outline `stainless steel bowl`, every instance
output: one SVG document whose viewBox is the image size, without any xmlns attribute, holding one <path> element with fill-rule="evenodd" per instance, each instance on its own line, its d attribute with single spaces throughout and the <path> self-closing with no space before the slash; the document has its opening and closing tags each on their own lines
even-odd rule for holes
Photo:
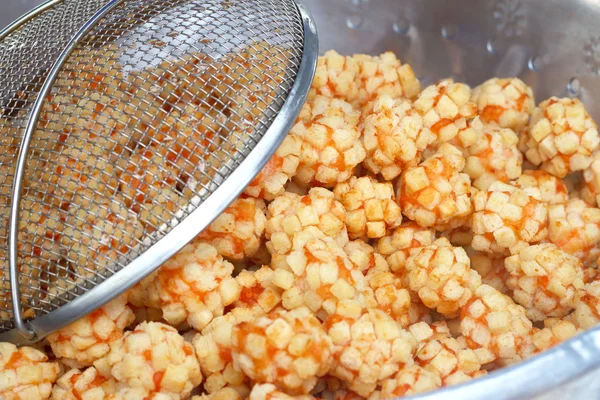
<svg viewBox="0 0 600 400">
<path fill-rule="evenodd" d="M 594 118 L 600 120 L 600 0 L 303 0 L 317 20 L 321 50 L 335 49 L 342 53 L 376 53 L 392 50 L 405 62 L 410 63 L 424 86 L 447 76 L 474 86 L 491 77 L 518 76 L 533 87 L 538 101 L 553 95 L 578 97 L 583 101 Z M 450 398 L 455 399 L 554 399 L 562 397 L 577 399 L 597 398 L 600 391 L 600 327 L 589 331 L 551 350 L 518 365 L 495 372 L 484 378 L 424 395 L 420 399 Z M 0 28 L 44 0 L 1 0 Z"/>
</svg>

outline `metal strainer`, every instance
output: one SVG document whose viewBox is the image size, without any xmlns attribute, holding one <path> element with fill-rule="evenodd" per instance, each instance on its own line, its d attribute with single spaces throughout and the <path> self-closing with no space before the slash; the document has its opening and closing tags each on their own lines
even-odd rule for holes
<svg viewBox="0 0 600 400">
<path fill-rule="evenodd" d="M 81 317 L 120 294 L 156 268 L 205 228 L 241 191 L 261 169 L 287 133 L 307 95 L 314 72 L 318 49 L 314 25 L 305 9 L 293 0 L 256 0 L 234 1 L 212 0 L 50 0 L 0 33 L 0 214 L 4 221 L 0 230 L 0 340 L 23 344 L 33 342 Z"/>
</svg>

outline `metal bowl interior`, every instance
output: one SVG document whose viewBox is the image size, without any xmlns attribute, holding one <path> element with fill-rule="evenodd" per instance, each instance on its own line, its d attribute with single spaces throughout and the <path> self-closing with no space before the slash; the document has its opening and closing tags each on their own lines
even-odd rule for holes
<svg viewBox="0 0 600 400">
<path fill-rule="evenodd" d="M 600 17 L 600 2 L 596 0 L 309 0 L 303 0 L 312 13 L 317 23 L 321 51 L 334 49 L 343 54 L 364 53 L 375 54 L 390 50 L 395 52 L 403 62 L 409 62 L 424 86 L 447 76 L 474 86 L 491 77 L 517 76 L 533 87 L 538 102 L 552 95 L 578 97 L 583 101 L 593 117 L 600 122 L 600 30 L 597 23 Z M 452 398 L 463 399 L 521 399 L 525 398 L 554 399 L 567 394 L 571 398 L 596 398 L 600 388 L 600 327 L 587 332 L 549 351 L 520 364 L 495 372 L 484 378 L 417 397 L 424 399 Z M 0 28 L 44 0 L 3 0 Z"/>
<path fill-rule="evenodd" d="M 597 22 L 600 17 L 600 2 L 590 0 L 302 0 L 311 11 L 317 23 L 321 53 L 332 48 L 343 54 L 365 53 L 374 55 L 391 49 L 403 62 L 410 64 L 424 87 L 447 76 L 473 86 L 493 77 L 518 77 L 533 87 L 537 103 L 551 96 L 577 97 L 584 102 L 592 117 L 600 122 L 600 31 Z M 570 398 L 593 398 L 600 392 L 600 329 L 596 328 L 523 363 L 495 372 L 485 378 L 416 397 L 422 399 L 454 398 L 461 399 L 520 399 L 526 398 L 554 399 L 568 393 Z"/>
</svg>

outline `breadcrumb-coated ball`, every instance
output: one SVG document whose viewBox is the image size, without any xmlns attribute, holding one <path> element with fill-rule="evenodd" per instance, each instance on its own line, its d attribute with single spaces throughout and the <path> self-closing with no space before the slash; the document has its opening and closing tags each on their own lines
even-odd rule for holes
<svg viewBox="0 0 600 400">
<path fill-rule="evenodd" d="M 129 293 L 129 301 L 135 305 L 159 308 L 163 311 L 163 318 L 170 324 L 176 326 L 186 321 L 191 326 L 198 330 L 202 329 L 215 317 L 223 314 L 225 308 L 239 298 L 240 287 L 232 276 L 234 266 L 222 258 L 214 247 L 208 244 L 196 241 L 186 246 L 161 266 L 159 270 L 145 278 L 133 289 Z"/>
<path fill-rule="evenodd" d="M 108 197 L 87 192 L 75 197 L 69 206 L 65 225 L 60 238 L 62 248 L 66 253 L 67 259 L 74 267 L 78 275 L 90 278 L 94 276 L 98 265 L 109 266 L 117 260 L 119 256 L 126 254 L 133 248 L 139 244 L 145 229 L 138 215 L 127 208 L 123 198 L 119 195 Z"/>
<path fill-rule="evenodd" d="M 59 152 L 52 152 L 50 158 L 42 167 L 38 167 L 29 180 L 28 184 L 31 189 L 43 194 L 47 204 L 51 204 L 58 207 L 71 200 L 75 195 L 89 190 L 107 197 L 115 196 L 119 183 L 116 177 L 117 169 L 110 159 L 110 153 L 104 148 L 96 144 L 79 139 Z"/>
<path fill-rule="evenodd" d="M 342 56 L 331 49 L 318 59 L 316 72 L 309 95 L 309 100 L 318 95 L 342 99 L 358 107 L 362 107 L 378 96 L 386 94 L 391 96 L 411 99 L 420 92 L 420 83 L 409 65 L 401 63 L 392 52 L 387 52 L 377 56 L 359 54 L 352 56 Z"/>
<path fill-rule="evenodd" d="M 405 221 L 389 235 L 380 238 L 375 247 L 376 252 L 386 257 L 391 271 L 401 276 L 405 275 L 405 265 L 411 249 L 426 246 L 432 244 L 435 240 L 436 236 L 435 231 L 420 226 L 416 223 L 412 221 Z"/>
<path fill-rule="evenodd" d="M 471 95 L 471 89 L 467 85 L 460 83 L 455 83 L 450 79 L 446 79 L 428 87 L 423 90 L 413 104 L 413 106 L 423 117 L 424 126 L 430 130 L 437 138 L 433 146 L 438 146 L 444 142 L 448 142 L 458 136 L 464 138 L 465 144 L 473 142 L 469 139 L 477 136 L 470 124 L 470 120 L 476 116 L 477 106 L 470 101 Z"/>
<path fill-rule="evenodd" d="M 496 124 L 502 128 L 508 128 L 518 132 L 527 126 L 530 117 L 535 107 L 534 95 L 532 89 L 518 78 L 508 78 L 502 79 L 496 78 L 492 78 L 473 89 L 471 100 L 477 105 L 479 115 L 482 121 L 489 124 Z"/>
<path fill-rule="evenodd" d="M 509 251 L 513 252 L 529 244 L 533 244 L 545 239 L 548 234 L 548 204 L 542 201 L 539 189 L 535 188 L 520 188 L 496 180 L 487 190 L 475 193 L 472 197 L 474 208 L 472 223 L 473 239 L 471 245 L 475 250 L 507 255 Z"/>
<path fill-rule="evenodd" d="M 228 313 L 213 320 L 202 332 L 195 335 L 192 341 L 198 361 L 205 379 L 203 386 L 207 393 L 216 393 L 226 387 L 233 389 L 242 396 L 246 395 L 246 386 L 248 379 L 244 373 L 233 363 L 232 350 L 232 330 L 235 325 L 242 322 L 250 321 L 263 314 L 258 308 L 251 308 L 236 307 Z"/>
<path fill-rule="evenodd" d="M 25 193 L 19 205 L 20 210 L 19 227 L 17 234 L 18 240 L 17 247 L 20 254 L 38 257 L 44 260 L 58 262 L 62 255 L 60 244 L 64 239 L 63 235 L 68 232 L 65 228 L 66 213 L 62 210 L 47 204 L 44 200 L 30 193 Z M 2 222 L 4 226 L 1 233 L 4 238 L 8 228 L 10 207 L 7 205 L 3 211 Z M 40 274 L 29 271 L 33 276 Z M 20 271 L 26 274 L 28 271 Z"/>
<path fill-rule="evenodd" d="M 556 204 L 565 203 L 569 198 L 569 192 L 565 183 L 559 178 L 545 171 L 539 170 L 526 170 L 514 181 L 514 185 L 520 188 L 535 188 L 539 189 L 542 201 L 549 204 Z"/>
<path fill-rule="evenodd" d="M 285 392 L 291 394 L 306 394 L 310 392 L 317 382 L 318 377 L 325 375 L 331 366 L 332 358 L 331 354 L 332 346 L 331 340 L 326 334 L 320 322 L 308 308 L 300 307 L 292 310 L 276 310 L 264 316 L 260 316 L 253 320 L 239 323 L 234 326 L 232 332 L 232 356 L 235 364 L 252 380 L 259 383 L 272 383 Z"/>
<path fill-rule="evenodd" d="M 412 249 L 406 263 L 406 269 L 411 290 L 415 291 L 426 306 L 449 318 L 453 318 L 457 316 L 460 310 L 469 300 L 475 291 L 482 284 L 478 273 L 470 268 L 470 260 L 463 248 L 452 246 L 446 238 L 440 238 L 430 245 L 419 248 Z"/>
<path fill-rule="evenodd" d="M 503 128 L 493 125 L 484 125 L 482 137 L 474 144 L 466 148 L 467 155 L 464 172 L 468 174 L 472 181 L 473 186 L 481 190 L 487 190 L 494 181 L 499 180 L 506 183 L 519 177 L 522 172 L 522 153 L 518 150 L 517 145 L 519 140 L 516 134 L 510 128 Z"/>
<path fill-rule="evenodd" d="M 175 328 L 161 323 L 150 322 L 140 324 L 132 331 L 126 332 L 123 337 L 112 344 L 110 352 L 104 357 L 96 361 L 94 365 L 101 375 L 108 378 L 112 377 L 118 382 L 133 388 L 143 388 L 150 394 L 159 393 L 173 397 L 184 398 L 190 394 L 193 389 L 201 383 L 202 377 L 192 344 L 185 341 Z"/>
<path fill-rule="evenodd" d="M 317 227 L 320 231 L 336 240 L 341 246 L 349 241 L 346 225 L 346 213 L 342 204 L 335 200 L 334 194 L 329 190 L 322 188 L 312 188 L 307 195 L 302 196 L 287 192 L 273 200 L 269 205 L 267 209 L 266 236 L 268 240 L 266 244 L 267 248 L 272 255 L 288 253 L 291 248 L 293 234 L 311 226 Z"/>
<path fill-rule="evenodd" d="M 458 227 L 466 224 L 473 210 L 470 198 L 471 184 L 469 176 L 462 172 L 465 165 L 465 160 L 460 151 L 452 145 L 444 143 L 435 154 L 417 166 L 408 169 L 402 174 L 399 184 L 399 202 L 405 216 L 424 227 L 432 227 L 440 231 Z"/>
<path fill-rule="evenodd" d="M 360 84 L 358 94 L 358 100 L 352 103 L 361 107 L 378 96 L 387 94 L 391 96 L 398 97 L 402 96 L 407 99 L 411 99 L 417 95 L 420 91 L 420 83 L 409 64 L 402 64 L 393 53 L 388 51 L 377 56 L 373 56 L 362 54 L 357 54 L 352 57 L 358 61 L 359 69 L 359 76 Z"/>
<path fill-rule="evenodd" d="M 190 400 L 243 400 L 244 398 L 239 392 L 234 389 L 230 387 L 224 387 L 215 392 L 211 393 L 204 393 L 200 395 L 194 396 Z"/>
<path fill-rule="evenodd" d="M 368 272 L 366 279 L 367 285 L 372 292 L 368 297 L 367 301 L 372 300 L 366 304 L 369 307 L 375 308 L 383 311 L 395 320 L 404 328 L 411 324 L 421 321 L 427 314 L 422 313 L 418 303 L 414 303 L 411 294 L 404 284 L 401 278 L 388 271 L 374 269 Z"/>
<path fill-rule="evenodd" d="M 467 347 L 465 342 L 457 339 L 453 337 L 445 321 L 440 321 L 429 325 L 423 322 L 412 325 L 409 330 L 415 337 L 419 343 L 419 347 L 415 357 L 416 363 L 428 370 L 440 376 L 443 386 L 461 383 L 485 374 L 485 370 L 482 370 L 480 362 L 475 352 Z"/>
<path fill-rule="evenodd" d="M 262 199 L 269 201 L 282 194 L 285 190 L 285 186 L 296 174 L 298 167 L 301 148 L 301 142 L 298 137 L 292 135 L 288 135 L 265 166 L 248 186 L 244 189 L 244 193 L 252 197 Z"/>
<path fill-rule="evenodd" d="M 466 339 L 467 345 L 475 351 L 482 364 L 498 360 L 502 365 L 517 362 L 531 355 L 533 351 L 532 339 L 533 329 L 532 322 L 527 318 L 526 311 L 522 306 L 515 304 L 513 300 L 490 286 L 483 283 L 475 292 L 472 298 L 461 310 L 459 331 Z"/>
<path fill-rule="evenodd" d="M 111 400 L 144 400 L 150 398 L 148 393 L 143 387 L 132 388 L 117 382 L 114 378 L 107 378 L 103 376 L 93 367 L 89 367 L 83 371 L 76 369 L 72 369 L 68 371 L 58 379 L 52 390 L 51 400 Z"/>
<path fill-rule="evenodd" d="M 357 60 L 352 57 L 340 55 L 335 50 L 328 50 L 324 55 L 319 57 L 317 62 L 317 66 L 309 95 L 309 99 L 313 98 L 319 95 L 340 99 L 351 102 L 358 99 L 359 83 L 357 78 L 359 73 L 359 66 Z"/>
<path fill-rule="evenodd" d="M 414 364 L 402 369 L 393 377 L 384 381 L 382 385 L 381 395 L 383 399 L 387 399 L 413 395 L 434 390 L 442 387 L 441 377 L 437 374 L 418 365 Z"/>
<path fill-rule="evenodd" d="M 337 183 L 346 181 L 352 176 L 357 165 L 361 163 L 366 157 L 364 146 L 360 140 L 360 132 L 358 128 L 360 113 L 349 104 L 341 100 L 322 96 L 318 96 L 304 104 L 296 121 L 289 134 L 301 143 L 298 169 L 294 179 L 300 184 L 317 186 L 332 187 Z"/>
<path fill-rule="evenodd" d="M 360 311 L 365 305 L 361 296 L 365 286 L 365 280 L 361 271 L 355 267 L 341 246 L 330 237 L 324 234 L 315 227 L 308 227 L 302 231 L 295 234 L 292 239 L 292 247 L 287 253 L 274 255 L 272 268 L 276 271 L 273 283 L 284 291 L 282 295 L 282 304 L 284 308 L 291 309 L 306 306 L 314 312 L 320 320 L 324 320 L 330 315 L 345 309 Z"/>
<path fill-rule="evenodd" d="M 596 124 L 589 115 L 580 100 L 575 98 L 561 98 L 552 97 L 543 102 L 535 109 L 529 122 L 528 139 L 525 144 L 527 149 L 525 155 L 530 162 L 553 175 L 562 178 L 575 171 L 582 171 L 589 167 L 592 161 L 592 153 L 600 148 L 600 141 Z"/>
<path fill-rule="evenodd" d="M 366 398 L 376 390 L 377 386 L 404 368 L 413 364 L 413 359 L 417 344 L 415 338 L 382 310 L 374 309 L 368 309 L 356 318 L 346 317 L 340 314 L 334 314 L 330 316 L 324 325 L 327 332 L 333 342 L 333 351 L 334 365 L 330 371 L 331 375 L 343 381 L 349 389 Z"/>
<path fill-rule="evenodd" d="M 391 183 L 381 183 L 371 177 L 364 177 L 358 178 L 354 176 L 347 181 L 336 185 L 333 191 L 335 197 L 344 207 L 346 211 L 346 225 L 350 239 L 365 238 L 373 239 L 385 236 L 390 230 L 399 226 L 402 221 L 401 208 L 395 200 L 394 188 Z"/>
<path fill-rule="evenodd" d="M 354 266 L 365 275 L 374 270 L 381 271 L 388 271 L 390 270 L 388 262 L 385 260 L 384 256 L 380 254 L 370 245 L 359 239 L 357 240 L 349 241 L 344 247 L 344 251 Z"/>
<path fill-rule="evenodd" d="M 582 330 L 577 328 L 571 321 L 563 320 L 556 318 L 551 318 L 544 321 L 544 328 L 535 332 L 533 336 L 533 343 L 535 346 L 537 352 L 542 352 L 567 340 L 582 332 Z"/>
<path fill-rule="evenodd" d="M 0 343 L 0 398 L 4 400 L 44 400 L 48 399 L 51 393 L 53 384 L 56 380 L 60 371 L 58 363 L 54 362 L 48 362 L 48 358 L 46 354 L 36 349 L 29 347 L 24 347 L 18 348 L 14 345 L 10 343 Z"/>
<path fill-rule="evenodd" d="M 600 322 L 600 281 L 597 280 L 586 284 L 582 290 L 578 292 L 575 302 L 575 310 L 572 315 L 572 321 L 578 328 L 585 329 L 591 328 Z"/>
<path fill-rule="evenodd" d="M 248 398 L 248 400 L 315 400 L 314 396 L 307 394 L 301 395 L 297 395 L 293 396 L 284 391 L 278 389 L 275 385 L 268 383 L 264 383 L 262 384 L 255 384 L 252 389 Z"/>
<path fill-rule="evenodd" d="M 88 315 L 65 327 L 49 335 L 47 339 L 55 356 L 72 368 L 78 368 L 91 365 L 95 361 L 108 353 L 112 342 L 121 338 L 126 327 L 130 325 L 134 319 L 133 311 L 127 304 L 126 295 L 121 295 Z"/>
<path fill-rule="evenodd" d="M 235 278 L 241 289 L 239 297 L 234 304 L 234 308 L 256 308 L 264 313 L 268 313 L 281 304 L 282 290 L 273 284 L 276 272 L 268 266 L 265 265 L 255 271 L 243 270 Z"/>
<path fill-rule="evenodd" d="M 576 292 L 584 287 L 584 273 L 581 261 L 575 257 L 563 251 L 553 244 L 545 243 L 522 248 L 518 253 L 506 258 L 505 267 L 509 274 L 507 285 L 513 292 L 512 298 L 527 310 L 527 316 L 533 321 L 541 321 L 549 317 L 565 317 L 574 307 Z"/>
<path fill-rule="evenodd" d="M 197 236 L 195 240 L 210 244 L 215 247 L 220 255 L 229 260 L 234 260 L 238 261 L 250 258 L 258 252 L 264 232 L 266 220 L 265 211 L 266 206 L 263 201 L 251 198 L 238 198 L 225 210 L 205 229 Z"/>
<path fill-rule="evenodd" d="M 505 267 L 505 257 L 503 256 L 497 257 L 493 254 L 472 250 L 474 249 L 467 247 L 465 249 L 470 260 L 471 266 L 480 276 L 483 283 L 491 286 L 505 295 L 511 296 L 512 292 L 508 287 L 506 283 L 509 277 L 509 274 Z"/>
<path fill-rule="evenodd" d="M 596 151 L 591 156 L 592 160 L 590 164 L 583 172 L 584 183 L 581 189 L 581 197 L 592 206 L 597 206 L 600 202 L 600 151 Z"/>
<path fill-rule="evenodd" d="M 162 147 L 156 144 L 141 148 L 129 158 L 119 174 L 119 180 L 120 190 L 124 197 L 127 204 L 134 211 L 138 213 L 144 204 L 149 203 L 163 192 L 164 188 L 175 187 L 178 181 L 179 175 L 178 169 L 169 162 L 169 159 L 164 152 Z"/>
<path fill-rule="evenodd" d="M 375 99 L 372 112 L 367 114 L 364 121 L 362 141 L 367 155 L 363 165 L 374 174 L 380 174 L 387 181 L 394 179 L 406 168 L 417 165 L 421 160 L 421 154 L 428 146 L 434 142 L 437 138 L 428 128 L 424 127 L 423 118 L 413 107 L 409 100 L 395 99 L 387 95 Z"/>
<path fill-rule="evenodd" d="M 600 255 L 600 209 L 592 207 L 582 200 L 576 199 L 572 199 L 563 204 L 557 204 L 549 206 L 549 235 L 548 240 L 553 243 L 566 252 L 579 258 L 583 263 L 583 267 L 591 267 L 595 265 Z"/>
</svg>

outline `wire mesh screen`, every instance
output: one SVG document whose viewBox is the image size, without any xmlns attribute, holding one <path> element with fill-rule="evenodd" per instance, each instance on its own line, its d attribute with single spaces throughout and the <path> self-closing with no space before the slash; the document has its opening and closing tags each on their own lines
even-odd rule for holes
<svg viewBox="0 0 600 400">
<path fill-rule="evenodd" d="M 156 242 L 203 203 L 240 164 L 261 139 L 290 92 L 300 64 L 304 29 L 296 6 L 292 0 L 205 1 L 141 0 L 121 2 L 82 39 L 66 62 L 45 101 L 29 150 L 23 195 L 20 205 L 18 240 L 19 279 L 24 313 L 29 318 L 44 315 L 87 291 L 121 269 Z M 49 68 L 73 33 L 106 1 L 65 1 L 20 28 L 0 43 L 0 147 L 0 201 L 3 223 L 0 233 L 0 259 L 3 267 L 0 288 L 0 332 L 12 328 L 6 241 L 10 195 L 16 157 L 29 112 Z M 52 44 L 39 43 L 49 37 Z"/>
</svg>

